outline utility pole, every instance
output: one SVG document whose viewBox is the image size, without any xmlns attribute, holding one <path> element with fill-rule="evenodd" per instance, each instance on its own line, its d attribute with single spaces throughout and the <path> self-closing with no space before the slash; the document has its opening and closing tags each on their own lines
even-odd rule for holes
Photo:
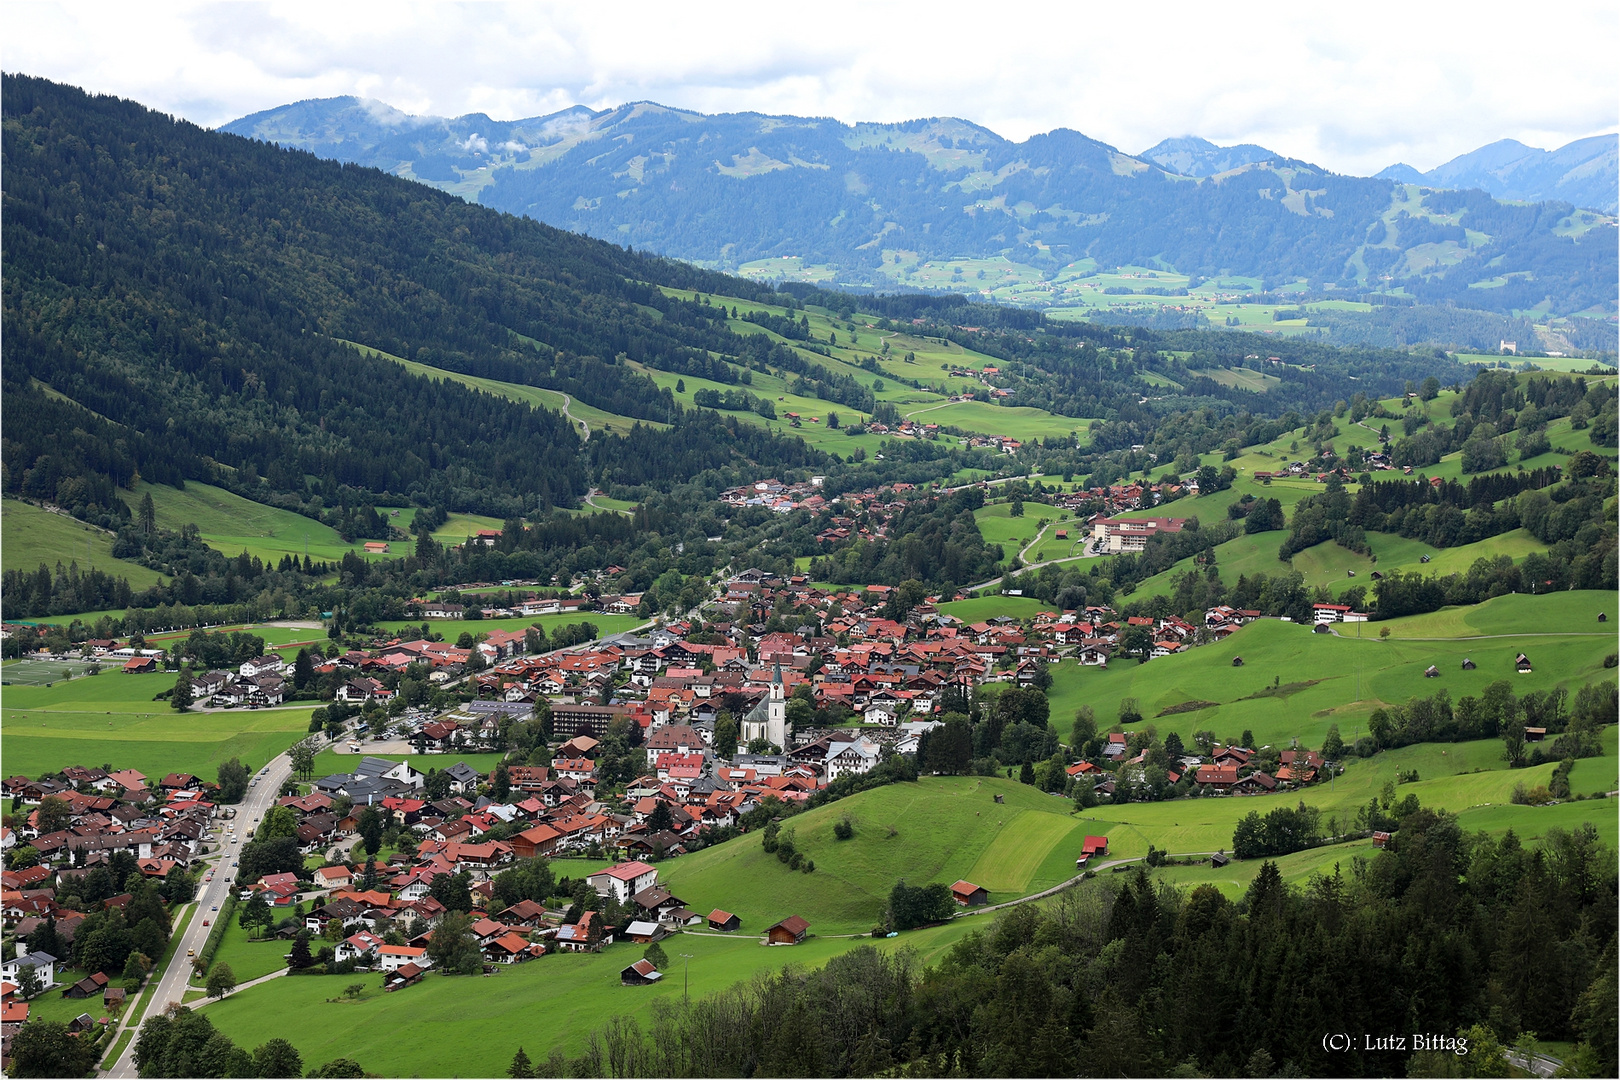
<svg viewBox="0 0 1620 1080">
<path fill-rule="evenodd" d="M 683 1004 L 689 1000 L 689 962 L 692 954 L 681 953 L 683 960 Z"/>
</svg>

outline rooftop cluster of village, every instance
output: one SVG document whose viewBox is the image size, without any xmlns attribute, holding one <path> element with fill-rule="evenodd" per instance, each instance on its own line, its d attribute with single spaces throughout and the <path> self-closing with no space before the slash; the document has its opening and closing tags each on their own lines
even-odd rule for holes
<svg viewBox="0 0 1620 1080">
<path fill-rule="evenodd" d="M 546 652 L 529 633 L 495 629 L 461 642 L 390 638 L 316 658 L 315 668 L 352 723 L 332 735 L 354 752 L 351 768 L 324 776 L 307 769 L 278 799 L 279 856 L 229 864 L 243 903 L 264 901 L 283 935 L 319 938 L 312 962 L 381 969 L 392 988 L 409 984 L 437 961 L 428 947 L 445 918 L 467 914 L 478 963 L 520 963 L 556 950 L 598 949 L 619 939 L 646 943 L 695 923 L 736 930 L 737 918 L 725 911 L 695 911 L 656 881 L 658 863 L 767 824 L 895 761 L 914 773 L 938 768 L 926 742 L 991 688 L 1040 698 L 1060 661 L 1090 667 L 1165 656 L 1226 637 L 1259 613 L 1217 606 L 1200 619 L 1121 617 L 1105 606 L 966 622 L 941 607 L 956 596 L 899 604 L 891 587 L 817 588 L 804 579 L 750 569 L 725 582 L 707 609 L 715 622 L 679 621 Z M 23 965 L 33 990 L 83 958 L 73 942 L 80 922 L 127 901 L 134 874 L 186 891 L 222 843 L 221 825 L 248 784 L 175 773 L 154 779 L 133 770 L 76 766 L 46 776 L 5 780 L 13 811 L 4 830 L 7 981 L 15 988 Z M 1315 753 L 1233 745 L 1161 746 L 1121 725 L 1081 746 L 1054 749 L 1064 767 L 1039 775 L 1052 793 L 1099 800 L 1136 797 L 1151 765 L 1178 794 L 1258 794 L 1314 782 L 1327 764 Z M 198 701 L 274 705 L 292 676 L 282 655 L 269 653 L 193 678 Z M 517 900 L 496 879 L 541 858 L 614 860 L 572 896 L 553 880 Z M 1083 535 L 1104 550 L 1133 550 L 1155 531 L 1180 529 L 1180 519 L 1098 517 Z M 399 686 L 409 676 L 438 685 L 453 703 L 444 709 L 398 708 Z M 504 755 L 492 770 L 457 761 L 426 771 L 381 753 Z M 136 677 L 157 667 L 158 654 L 108 641 L 91 643 Z M 804 939 L 808 925 L 786 909 L 778 926 L 746 928 L 783 944 Z M 383 859 L 365 859 L 367 822 L 388 833 Z M 1320 627 L 1364 617 L 1325 603 L 1315 613 Z M 625 981 L 651 981 L 659 972 L 631 966 Z M 438 605 L 435 618 L 464 618 L 467 608 Z M 48 922 L 53 951 L 30 947 Z M 797 629 L 765 632 L 786 611 Z M 26 1002 L 13 1001 L 6 1015 L 26 1016 Z M 1125 487 L 1109 495 L 1132 500 L 1142 493 Z"/>
</svg>

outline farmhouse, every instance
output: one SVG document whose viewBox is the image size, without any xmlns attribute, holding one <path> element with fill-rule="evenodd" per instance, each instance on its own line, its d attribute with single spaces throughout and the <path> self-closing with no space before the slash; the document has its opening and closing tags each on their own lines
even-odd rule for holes
<svg viewBox="0 0 1620 1080">
<path fill-rule="evenodd" d="M 740 928 L 740 918 L 736 915 L 720 909 L 714 909 L 708 917 L 707 922 L 710 929 L 723 932 L 732 932 Z"/>
</svg>

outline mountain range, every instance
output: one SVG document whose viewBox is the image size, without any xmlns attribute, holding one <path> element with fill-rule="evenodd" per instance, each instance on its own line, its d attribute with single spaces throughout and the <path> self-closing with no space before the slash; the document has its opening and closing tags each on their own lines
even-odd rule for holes
<svg viewBox="0 0 1620 1080">
<path fill-rule="evenodd" d="M 1378 173 L 1377 177 L 1447 189 L 1480 189 L 1498 199 L 1530 202 L 1560 200 L 1614 215 L 1620 198 L 1620 138 L 1612 134 L 1579 139 L 1553 151 L 1540 150 L 1511 139 L 1497 141 L 1455 158 L 1424 173 L 1406 164 L 1392 165 Z"/>
<path fill-rule="evenodd" d="M 1169 140 L 1138 158 L 1067 128 L 1013 142 L 969 121 L 947 117 L 881 124 L 749 113 L 708 115 L 642 102 L 599 111 L 576 107 L 546 116 L 499 122 L 481 113 L 452 118 L 412 116 L 380 102 L 349 97 L 302 101 L 244 117 L 222 130 L 415 179 L 482 204 L 568 229 L 720 269 L 772 273 L 770 260 L 799 259 L 843 285 L 914 286 L 915 267 L 928 260 L 999 259 L 1049 275 L 1088 258 L 1098 266 L 1168 266 L 1196 278 L 1256 278 L 1263 289 L 1303 281 L 1318 289 L 1387 290 L 1399 286 L 1420 301 L 1507 313 L 1534 308 L 1564 315 L 1614 303 L 1614 244 L 1584 235 L 1606 220 L 1564 201 L 1516 208 L 1447 191 L 1413 197 L 1388 179 L 1345 176 L 1250 145 L 1224 148 L 1196 139 Z M 958 277 L 951 287 L 988 293 L 988 288 Z M 970 268 L 984 278 L 997 267 Z"/>
</svg>

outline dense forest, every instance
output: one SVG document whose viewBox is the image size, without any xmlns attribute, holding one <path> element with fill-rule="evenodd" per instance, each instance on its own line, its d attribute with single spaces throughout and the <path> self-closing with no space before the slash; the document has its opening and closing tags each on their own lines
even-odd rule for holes
<svg viewBox="0 0 1620 1080">
<path fill-rule="evenodd" d="M 1505 1075 L 1501 1043 L 1522 1032 L 1579 1043 L 1570 1056 L 1583 1076 L 1616 1074 L 1616 862 L 1591 827 L 1550 831 L 1542 847 L 1527 849 L 1516 835 L 1465 834 L 1452 815 L 1420 808 L 1402 817 L 1388 849 L 1291 886 L 1266 862 L 1245 895 L 1234 902 L 1208 883 L 1185 890 L 1154 882 L 1145 870 L 1098 879 L 1043 906 L 1020 905 L 958 943 L 932 968 L 908 950 L 857 949 L 817 967 L 792 966 L 703 999 L 660 998 L 646 1030 L 631 1017 L 617 1017 L 592 1033 L 580 1055 L 515 1059 L 513 1076 L 1420 1076 Z M 1414 1045 L 1412 1032 L 1445 1040 L 1433 1050 Z M 1368 1044 L 1366 1034 L 1406 1036 L 1400 1044 Z M 1331 1045 L 1328 1036 L 1347 1033 L 1353 1041 Z"/>
<path fill-rule="evenodd" d="M 208 132 L 126 102 L 19 76 L 5 77 L 6 322 L 4 485 L 7 491 L 61 503 L 89 518 L 124 515 L 112 491 L 137 475 L 164 484 L 202 478 L 259 498 L 279 494 L 309 513 L 364 495 L 501 514 L 570 506 L 587 485 L 587 468 L 662 481 L 745 458 L 773 467 L 819 461 L 799 440 L 774 439 L 703 413 L 679 413 L 648 379 L 621 366 L 624 358 L 677 369 L 710 362 L 706 349 L 724 338 L 740 353 L 750 340 L 725 331 L 699 304 L 669 300 L 655 284 L 713 288 L 717 276 L 502 215 L 404 181 Z M 565 418 L 441 381 L 422 380 L 388 359 L 356 353 L 351 341 L 448 370 L 568 390 L 588 402 L 676 425 L 629 441 L 604 436 L 592 446 L 589 464 Z M 727 280 L 730 290 L 748 295 L 758 287 Z"/>
</svg>

